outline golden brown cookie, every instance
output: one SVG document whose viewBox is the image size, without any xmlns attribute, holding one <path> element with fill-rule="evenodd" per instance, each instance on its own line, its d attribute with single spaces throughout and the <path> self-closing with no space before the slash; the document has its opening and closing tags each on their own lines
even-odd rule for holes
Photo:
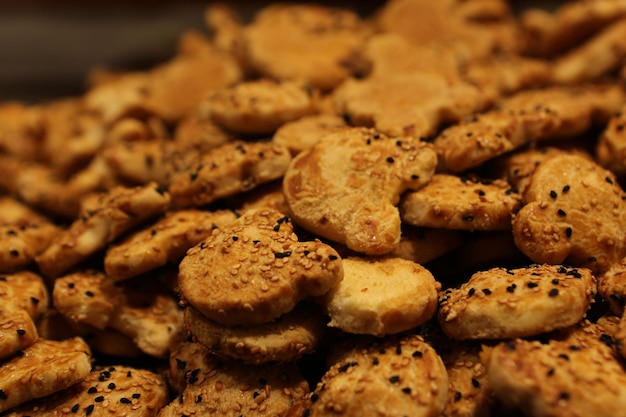
<svg viewBox="0 0 626 417">
<path fill-rule="evenodd" d="M 9 196 L 0 196 L 0 225 L 15 225 L 18 227 L 40 222 L 48 220 L 46 218 L 30 207 L 16 199 Z"/>
<path fill-rule="evenodd" d="M 331 90 L 343 80 L 360 71 L 362 61 L 360 54 L 363 45 L 369 34 L 370 30 L 357 14 L 351 10 L 317 4 L 275 4 L 264 7 L 256 14 L 250 25 L 245 28 L 244 37 L 246 44 L 246 60 L 254 70 L 264 76 L 276 79 L 301 79 L 322 90 Z"/>
<path fill-rule="evenodd" d="M 389 253 L 389 256 L 402 258 L 420 264 L 425 264 L 437 258 L 458 248 L 462 243 L 462 237 L 461 232 L 453 230 L 417 227 L 406 224 L 402 224 L 401 228 L 402 232 L 398 246 Z"/>
<path fill-rule="evenodd" d="M 549 87 L 544 89 L 523 91 L 503 100 L 497 108 L 446 129 L 434 139 L 434 143 L 439 156 L 440 170 L 460 172 L 518 148 L 528 143 L 542 140 L 571 138 L 586 132 L 595 124 L 604 122 L 623 106 L 626 99 L 626 93 L 621 87 L 614 85 L 586 85 L 573 87 Z"/>
<path fill-rule="evenodd" d="M 167 404 L 168 398 L 168 391 L 164 379 L 159 375 L 149 370 L 126 366 L 117 365 L 105 367 L 99 366 L 90 371 L 81 382 L 53 395 L 21 405 L 6 415 L 12 417 L 19 417 L 27 415 L 33 417 L 59 416 L 64 415 L 106 416 L 121 415 L 137 417 L 151 417 L 156 416 L 161 408 Z"/>
<path fill-rule="evenodd" d="M 244 191 L 248 191 L 261 184 L 275 180 L 283 176 L 291 160 L 291 155 L 286 147 L 266 142 L 247 142 L 235 141 L 212 149 L 195 160 L 190 166 L 174 175 L 169 186 L 169 191 L 172 196 L 174 206 L 180 208 L 205 205 L 218 199 L 228 197 Z"/>
<path fill-rule="evenodd" d="M 275 181 L 262 185 L 248 192 L 237 195 L 233 197 L 233 204 L 237 207 L 236 211 L 241 214 L 247 210 L 264 207 L 268 207 L 280 212 L 288 214 L 290 212 L 284 196 L 282 186 L 282 179 L 280 179 Z"/>
<path fill-rule="evenodd" d="M 497 268 L 474 273 L 468 281 L 455 289 L 448 289 L 440 295 L 439 322 L 446 334 L 455 339 L 496 339 L 531 336 L 570 326 L 578 322 L 584 317 L 592 302 L 596 292 L 596 280 L 589 270 L 571 268 L 555 265 L 533 265 L 526 268 L 513 269 Z"/>
<path fill-rule="evenodd" d="M 104 260 L 105 271 L 110 278 L 117 281 L 130 278 L 152 270 L 170 263 L 178 263 L 184 256 L 186 251 L 210 235 L 214 229 L 225 226 L 237 218 L 236 214 L 229 210 L 205 211 L 189 209 L 169 212 L 162 218 L 147 227 L 129 235 L 122 241 L 109 245 Z"/>
<path fill-rule="evenodd" d="M 625 237 L 626 217 L 624 193 L 613 174 L 586 158 L 576 155 L 561 155 L 550 158 L 537 167 L 523 195 L 526 204 L 513 218 L 513 231 L 516 244 L 533 262 L 557 264 L 562 263 L 589 268 L 596 272 L 606 271 L 611 265 L 626 256 L 626 242 Z"/>
<path fill-rule="evenodd" d="M 180 264 L 178 281 L 181 294 L 184 299 L 206 317 L 224 325 L 252 325 L 268 322 L 291 310 L 303 298 L 322 295 L 335 286 L 343 278 L 343 270 L 340 258 L 335 250 L 319 241 L 299 242 L 289 217 L 269 208 L 261 208 L 247 211 L 239 218 L 223 228 L 215 230 L 212 235 L 190 250 Z"/>
<path fill-rule="evenodd" d="M 209 112 L 206 103 L 201 103 L 197 108 L 186 114 L 176 126 L 173 139 L 178 149 L 196 150 L 202 153 L 206 152 L 211 149 L 225 144 L 232 141 L 236 140 L 236 137 L 230 133 L 218 127 L 215 123 L 211 121 Z"/>
<path fill-rule="evenodd" d="M 399 205 L 401 218 L 405 222 L 416 226 L 465 230 L 510 230 L 512 214 L 521 208 L 522 203 L 519 194 L 504 180 L 486 180 L 443 174 L 435 174 L 429 183 L 419 190 L 405 193 Z"/>
<path fill-rule="evenodd" d="M 295 363 L 256 365 L 249 365 L 236 361 L 216 361 L 209 358 L 204 359 L 195 358 L 194 364 L 177 362 L 181 366 L 186 365 L 185 370 L 187 384 L 181 395 L 160 411 L 159 417 L 179 417 L 183 415 L 209 415 L 217 413 L 224 416 L 235 417 L 242 415 L 253 417 L 258 416 L 282 416 L 291 406 L 308 392 L 308 386 Z M 201 366 L 190 370 L 189 366 Z"/>
<path fill-rule="evenodd" d="M 590 1 L 580 0 L 560 3 L 553 12 L 540 8 L 531 7 L 522 11 L 519 21 L 523 32 L 525 51 L 532 54 L 547 57 L 553 57 L 579 44 L 586 39 L 612 23 L 626 15 L 626 6 L 622 1 L 604 0 L 598 0 Z"/>
<path fill-rule="evenodd" d="M 61 229 L 52 223 L 47 221 L 42 221 L 21 226 L 13 224 L 0 226 L 0 236 L 5 236 L 0 241 L 0 272 L 10 272 L 25 268 L 34 263 L 35 257 L 45 250 L 61 231 Z"/>
<path fill-rule="evenodd" d="M 24 159 L 35 159 L 38 155 L 38 151 L 39 139 L 29 127 L 30 116 L 32 112 L 32 108 L 25 103 L 14 101 L 0 103 L 0 149 L 3 153 L 15 156 Z"/>
<path fill-rule="evenodd" d="M 539 416 L 624 416 L 626 393 L 625 395 L 626 374 L 622 365 L 616 358 L 611 337 L 593 328 L 595 325 L 587 323 L 574 328 L 568 337 L 542 342 L 517 339 L 501 343 L 492 350 L 488 362 L 488 375 L 490 386 L 496 397 L 507 405 L 520 408 L 526 415 Z"/>
<path fill-rule="evenodd" d="M 554 65 L 554 72 L 553 77 L 556 83 L 568 83 L 572 84 L 593 81 L 622 68 L 626 62 L 626 19 L 622 18 L 604 28 L 592 38 L 583 44 L 557 59 Z"/>
<path fill-rule="evenodd" d="M 286 122 L 292 121 L 304 116 L 316 113 L 316 104 L 318 93 L 311 87 L 298 81 L 287 81 L 281 82 L 265 79 L 260 80 L 243 82 L 228 88 L 221 89 L 208 97 L 206 105 L 211 120 L 224 129 L 238 134 L 261 135 L 271 134 L 279 127 Z"/>
<path fill-rule="evenodd" d="M 207 347 L 210 353 L 225 359 L 234 358 L 250 364 L 258 364 L 270 362 L 286 362 L 298 359 L 304 355 L 312 353 L 320 343 L 325 331 L 326 320 L 320 312 L 310 306 L 298 306 L 293 310 L 288 312 L 271 322 L 252 326 L 229 327 L 210 320 L 190 306 L 185 309 L 185 327 L 195 340 Z"/>
<path fill-rule="evenodd" d="M 483 57 L 497 51 L 515 51 L 518 47 L 518 40 L 509 5 L 504 1 L 488 1 L 466 2 L 451 0 L 433 2 L 426 0 L 395 0 L 387 3 L 380 11 L 376 21 L 382 31 L 400 34 L 415 45 L 439 44 L 452 46 L 459 57 L 463 59 Z"/>
<path fill-rule="evenodd" d="M 95 270 L 77 272 L 55 280 L 53 295 L 54 305 L 60 313 L 77 323 L 89 324 L 99 329 L 111 328 L 131 338 L 138 348 L 147 354 L 156 357 L 165 357 L 181 337 L 183 322 L 182 310 L 178 307 L 176 299 L 158 282 L 148 277 L 126 281 L 122 284 L 117 284 L 103 273 Z"/>
<path fill-rule="evenodd" d="M 221 360 L 209 352 L 209 348 L 197 342 L 183 341 L 176 348 L 171 351 L 169 358 L 169 367 L 167 375 L 168 382 L 175 392 L 182 393 L 189 381 L 195 383 L 200 379 L 198 374 L 202 373 L 202 379 L 215 368 Z"/>
<path fill-rule="evenodd" d="M 434 315 L 437 305 L 437 294 L 441 286 L 427 269 L 418 264 L 408 260 L 393 257 L 375 258 L 343 257 L 344 276 L 342 281 L 324 297 L 324 306 L 331 320 L 328 325 L 350 333 L 365 334 L 380 336 L 402 332 L 422 325 Z"/>
<path fill-rule="evenodd" d="M 609 269 L 598 277 L 598 294 L 606 301 L 607 301 L 611 311 L 617 315 L 622 316 L 626 305 L 626 258 L 624 258 L 619 261 L 611 265 Z"/>
<path fill-rule="evenodd" d="M 608 169 L 620 177 L 626 175 L 626 105 L 622 110 L 611 118 L 608 124 L 598 140 L 595 151 L 596 157 L 599 164 Z"/>
<path fill-rule="evenodd" d="M 351 352 L 346 354 L 325 373 L 320 382 L 304 403 L 298 404 L 289 416 L 368 416 L 439 416 L 445 407 L 448 388 L 448 379 L 444 364 L 433 348 L 419 336 L 409 335 L 401 338 L 389 337 L 375 340 L 363 347 L 358 346 Z"/>
<path fill-rule="evenodd" d="M 90 348 L 80 337 L 63 341 L 49 341 L 41 339 L 10 360 L 2 363 L 0 367 L 0 411 L 5 411 L 28 401 L 46 396 L 65 389 L 83 380 L 88 376 L 91 369 Z"/>
<path fill-rule="evenodd" d="M 333 114 L 320 114 L 316 115 L 306 116 L 294 121 L 286 123 L 276 130 L 271 141 L 280 145 L 287 147 L 294 156 L 302 151 L 310 148 L 323 136 L 340 128 L 346 127 L 346 123 L 343 118 Z"/>
<path fill-rule="evenodd" d="M 78 264 L 128 230 L 146 220 L 164 212 L 170 206 L 170 196 L 163 188 L 153 183 L 133 188 L 117 187 L 99 195 L 92 210 L 88 210 L 67 229 L 61 233 L 45 251 L 35 258 L 42 273 L 50 278 L 54 278 L 62 274 Z"/>
<path fill-rule="evenodd" d="M 368 254 L 383 254 L 392 251 L 400 240 L 400 217 L 396 206 L 402 192 L 409 189 L 418 189 L 428 183 L 434 172 L 436 164 L 436 155 L 431 145 L 410 137 L 391 138 L 372 129 L 362 128 L 346 128 L 325 136 L 310 149 L 299 154 L 291 163 L 283 181 L 284 195 L 295 221 L 304 228 L 324 237 L 345 245 L 350 249 Z"/>
</svg>

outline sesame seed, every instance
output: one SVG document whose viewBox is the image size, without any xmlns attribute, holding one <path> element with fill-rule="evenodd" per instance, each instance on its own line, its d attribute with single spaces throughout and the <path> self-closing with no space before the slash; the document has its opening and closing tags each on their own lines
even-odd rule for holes
<svg viewBox="0 0 626 417">
<path fill-rule="evenodd" d="M 400 377 L 397 375 L 395 375 L 391 377 L 390 376 L 389 381 L 392 383 L 398 383 L 400 381 Z"/>
<path fill-rule="evenodd" d="M 612 179 L 611 178 L 607 176 L 606 178 L 605 176 L 605 180 L 607 183 L 612 185 L 614 183 Z"/>
<path fill-rule="evenodd" d="M 92 387 L 90 387 L 87 392 L 90 394 L 96 393 L 97 392 L 97 388 L 94 386 Z"/>
<path fill-rule="evenodd" d="M 458 391 L 456 392 L 455 392 L 454 396 L 454 400 L 455 402 L 459 402 L 462 398 L 462 393 Z"/>
<path fill-rule="evenodd" d="M 79 404 L 74 404 L 71 409 L 72 414 L 77 412 L 79 408 Z"/>
<path fill-rule="evenodd" d="M 471 382 L 473 387 L 478 388 L 479 388 L 481 384 L 480 383 L 477 379 L 473 378 L 472 377 Z"/>
<path fill-rule="evenodd" d="M 123 397 L 120 399 L 120 403 L 126 404 L 130 404 L 131 402 L 132 401 L 125 397 Z"/>
<path fill-rule="evenodd" d="M 22 336 L 26 334 L 26 330 L 22 329 L 17 329 L 16 331 L 18 335 Z"/>
<path fill-rule="evenodd" d="M 85 295 L 88 297 L 94 297 L 94 293 L 93 292 L 88 290 L 88 291 L 85 292 Z"/>
<path fill-rule="evenodd" d="M 550 197 L 554 199 L 555 198 L 557 198 L 557 194 L 556 191 L 552 190 L 550 192 Z"/>
<path fill-rule="evenodd" d="M 548 294 L 550 297 L 554 297 L 558 296 L 559 292 L 560 291 L 556 288 L 554 288 L 550 290 Z"/>
<path fill-rule="evenodd" d="M 562 191 L 563 193 L 567 193 L 570 189 L 570 185 L 565 185 L 562 189 Z"/>
<path fill-rule="evenodd" d="M 104 400 L 104 396 L 99 396 L 95 398 L 94 397 L 94 402 L 103 402 Z"/>
<path fill-rule="evenodd" d="M 566 392 L 561 392 L 559 396 L 559 399 L 564 400 L 569 400 L 570 396 L 570 394 Z"/>
<path fill-rule="evenodd" d="M 402 387 L 402 392 L 406 394 L 411 394 L 411 388 L 409 387 L 404 387 L 403 389 Z"/>
<path fill-rule="evenodd" d="M 5 391 L 1 389 L 0 390 L 0 400 L 6 400 L 8 397 Z"/>
<path fill-rule="evenodd" d="M 572 235 L 573 231 L 571 227 L 567 227 L 565 230 L 566 235 L 569 239 Z"/>
<path fill-rule="evenodd" d="M 465 221 L 473 221 L 474 219 L 474 215 L 472 214 L 469 214 L 462 216 L 462 220 Z"/>
<path fill-rule="evenodd" d="M 387 157 L 386 160 L 389 163 L 394 163 L 394 158 L 392 157 Z"/>
<path fill-rule="evenodd" d="M 373 357 L 372 362 L 373 365 L 378 365 L 379 363 L 379 359 L 377 357 Z"/>
<path fill-rule="evenodd" d="M 487 289 L 482 289 L 482 292 L 486 295 L 491 295 L 491 290 L 486 288 Z"/>
<path fill-rule="evenodd" d="M 413 352 L 412 357 L 416 357 L 420 358 L 423 357 L 423 352 L 418 350 L 417 350 Z"/>
<path fill-rule="evenodd" d="M 560 279 L 555 278 L 553 279 L 552 279 L 551 283 L 555 285 L 558 285 L 560 281 L 558 280 Z"/>
<path fill-rule="evenodd" d="M 108 389 L 112 390 L 116 388 L 116 387 L 115 383 L 111 382 L 111 383 L 107 385 Z"/>
<path fill-rule="evenodd" d="M 571 360 L 570 359 L 568 355 L 563 353 L 561 354 L 559 354 L 558 357 L 567 361 Z"/>
<path fill-rule="evenodd" d="M 474 295 L 475 293 L 475 288 L 470 288 L 470 290 L 468 292 L 468 296 L 470 296 L 470 297 Z"/>
<path fill-rule="evenodd" d="M 528 288 L 534 288 L 538 287 L 538 284 L 534 282 L 528 282 L 527 285 Z"/>
<path fill-rule="evenodd" d="M 36 305 L 38 305 L 40 301 L 38 298 L 34 297 L 30 297 L 31 302 Z"/>
<path fill-rule="evenodd" d="M 515 290 L 517 286 L 514 283 L 512 284 L 511 285 L 506 287 L 506 291 L 510 293 L 513 293 Z"/>
<path fill-rule="evenodd" d="M 564 217 L 566 216 L 566 212 L 564 210 L 560 209 L 559 210 L 558 208 L 557 213 L 560 217 Z"/>
<path fill-rule="evenodd" d="M 85 415 L 88 416 L 92 413 L 95 407 L 93 404 L 91 404 L 85 408 Z"/>
</svg>

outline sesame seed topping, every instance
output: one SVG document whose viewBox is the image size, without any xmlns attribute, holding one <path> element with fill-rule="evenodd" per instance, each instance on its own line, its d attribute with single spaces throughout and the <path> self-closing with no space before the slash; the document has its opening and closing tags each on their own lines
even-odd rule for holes
<svg viewBox="0 0 626 417">
<path fill-rule="evenodd" d="M 550 197 L 553 198 L 557 198 L 557 192 L 553 190 L 551 190 L 550 193 Z"/>
<path fill-rule="evenodd" d="M 527 285 L 528 288 L 534 288 L 538 287 L 538 284 L 534 282 L 528 282 Z"/>
<path fill-rule="evenodd" d="M 462 393 L 458 391 L 456 392 L 455 392 L 454 396 L 454 400 L 455 402 L 459 402 L 462 398 Z"/>
<path fill-rule="evenodd" d="M 559 292 L 560 291 L 556 288 L 554 288 L 550 290 L 548 294 L 550 297 L 554 297 L 558 296 Z"/>
<path fill-rule="evenodd" d="M 394 163 L 394 158 L 392 157 L 387 157 L 386 160 L 389 163 Z"/>
<path fill-rule="evenodd" d="M 5 391 L 1 389 L 0 390 L 0 400 L 6 400 L 8 397 Z"/>
<path fill-rule="evenodd" d="M 558 208 L 557 213 L 560 217 L 564 217 L 566 216 L 566 212 L 564 210 L 560 209 L 559 210 Z"/>
<path fill-rule="evenodd" d="M 121 397 L 123 398 L 120 398 L 120 403 L 126 404 L 130 404 L 131 402 L 131 400 L 125 397 Z"/>
<path fill-rule="evenodd" d="M 85 415 L 88 416 L 92 413 L 95 407 L 93 404 L 91 404 L 85 408 Z"/>
<path fill-rule="evenodd" d="M 471 382 L 473 387 L 478 388 L 479 388 L 481 384 L 480 383 L 477 379 L 473 378 L 472 377 Z"/>
<path fill-rule="evenodd" d="M 22 336 L 26 334 L 26 330 L 22 329 L 17 329 L 16 331 L 18 335 Z"/>
<path fill-rule="evenodd" d="M 389 380 L 391 383 L 395 383 L 394 384 L 399 382 L 400 381 L 400 377 L 397 375 L 395 375 L 391 377 L 390 376 Z"/>
<path fill-rule="evenodd" d="M 514 283 L 512 284 L 511 285 L 506 287 L 506 291 L 510 293 L 513 293 L 515 290 L 517 286 Z"/>
<path fill-rule="evenodd" d="M 470 288 L 470 290 L 468 292 L 468 296 L 470 296 L 470 297 L 474 295 L 475 293 L 475 288 Z"/>
<path fill-rule="evenodd" d="M 404 387 L 403 389 L 402 387 L 402 392 L 406 394 L 411 394 L 411 388 L 409 387 Z"/>
<path fill-rule="evenodd" d="M 481 290 L 483 291 L 482 292 L 486 295 L 491 295 L 491 290 L 486 288 Z"/>
<path fill-rule="evenodd" d="M 94 293 L 93 292 L 88 290 L 88 291 L 85 292 L 85 295 L 88 297 L 94 297 Z"/>
</svg>

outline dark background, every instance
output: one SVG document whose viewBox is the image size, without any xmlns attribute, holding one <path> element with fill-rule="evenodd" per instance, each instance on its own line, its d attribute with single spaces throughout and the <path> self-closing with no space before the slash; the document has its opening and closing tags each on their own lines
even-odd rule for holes
<svg viewBox="0 0 626 417">
<path fill-rule="evenodd" d="M 82 94 L 87 72 L 97 66 L 121 70 L 144 69 L 167 59 L 173 55 L 178 36 L 187 29 L 206 30 L 203 21 L 203 11 L 210 1 L 141 0 L 128 1 L 120 0 L 0 0 L 0 101 L 15 100 L 35 102 L 58 97 Z M 318 1 L 323 4 L 350 8 L 364 15 L 369 15 L 374 10 L 384 4 L 384 0 L 348 1 Z M 239 10 L 245 21 L 249 21 L 255 12 L 271 1 L 250 0 L 225 2 Z M 514 9 L 532 6 L 545 7 L 555 1 L 519 1 L 511 1 Z"/>
</svg>

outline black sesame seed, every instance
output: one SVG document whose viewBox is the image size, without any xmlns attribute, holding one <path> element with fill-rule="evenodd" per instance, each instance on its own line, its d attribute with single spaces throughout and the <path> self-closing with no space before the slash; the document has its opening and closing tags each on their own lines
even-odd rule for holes
<svg viewBox="0 0 626 417">
<path fill-rule="evenodd" d="M 551 282 L 552 284 L 557 285 L 560 283 L 559 279 L 555 278 L 551 280 Z"/>
<path fill-rule="evenodd" d="M 416 174 L 412 174 L 411 177 L 411 179 L 416 180 L 420 178 L 420 176 Z"/>
<path fill-rule="evenodd" d="M 38 298 L 34 297 L 30 297 L 31 302 L 36 305 L 38 305 L 40 301 Z"/>
<path fill-rule="evenodd" d="M 475 293 L 475 288 L 470 288 L 470 290 L 468 292 L 468 296 L 470 296 L 470 297 L 474 295 Z"/>
<path fill-rule="evenodd" d="M 605 177 L 605 180 L 607 183 L 612 185 L 614 183 L 612 179 L 609 177 Z"/>
<path fill-rule="evenodd" d="M 550 368 L 547 373 L 547 376 L 553 376 L 555 372 L 555 368 Z"/>
<path fill-rule="evenodd" d="M 312 411 L 309 409 L 305 409 L 302 415 L 304 417 L 310 417 Z"/>
<path fill-rule="evenodd" d="M 280 252 L 274 253 L 276 259 L 286 258 L 287 257 L 291 256 L 292 252 L 290 251 L 286 251 L 284 252 Z"/>
<path fill-rule="evenodd" d="M 5 391 L 1 389 L 0 390 L 0 400 L 6 400 L 8 397 Z"/>
<path fill-rule="evenodd" d="M 557 211 L 557 215 L 561 216 L 559 217 L 564 217 L 566 216 L 566 212 L 563 210 L 562 209 L 558 209 Z"/>
<path fill-rule="evenodd" d="M 528 282 L 527 285 L 528 288 L 534 288 L 538 287 L 538 284 L 534 282 Z"/>
<path fill-rule="evenodd" d="M 74 404 L 71 409 L 72 414 L 77 412 L 79 408 L 79 404 Z"/>
<path fill-rule="evenodd" d="M 68 283 L 68 288 L 72 289 L 75 288 L 75 284 L 73 283 Z"/>
<path fill-rule="evenodd" d="M 93 292 L 88 290 L 88 291 L 85 292 L 85 295 L 88 297 L 94 297 L 94 293 Z"/>
<path fill-rule="evenodd" d="M 181 370 L 185 369 L 187 365 L 187 362 L 177 358 L 175 358 L 175 359 L 177 366 L 178 369 Z"/>
<path fill-rule="evenodd" d="M 553 198 L 557 198 L 557 192 L 553 190 L 551 190 L 550 193 L 550 197 Z"/>
<path fill-rule="evenodd" d="M 568 355 L 563 353 L 561 354 L 559 354 L 558 357 L 567 361 L 571 360 L 570 359 Z"/>
<path fill-rule="evenodd" d="M 571 227 L 567 227 L 565 230 L 566 236 L 569 238 L 571 238 L 572 234 L 573 231 Z"/>
<path fill-rule="evenodd" d="M 570 185 L 565 185 L 562 189 L 562 191 L 563 193 L 567 193 L 570 189 Z"/>
<path fill-rule="evenodd" d="M 104 400 L 104 396 L 99 396 L 95 398 L 94 397 L 94 402 L 103 402 Z"/>
<path fill-rule="evenodd" d="M 253 398 L 257 398 L 260 394 L 258 391 L 254 391 L 253 394 Z"/>
<path fill-rule="evenodd" d="M 154 190 L 161 195 L 162 195 L 166 192 L 166 188 L 164 186 L 160 185 Z"/>
<path fill-rule="evenodd" d="M 237 241 L 239 239 L 238 236 L 232 236 L 232 240 L 235 241 Z"/>
<path fill-rule="evenodd" d="M 475 388 L 479 388 L 481 384 L 480 383 L 477 379 L 473 378 L 472 377 L 471 382 L 473 387 Z"/>
<path fill-rule="evenodd" d="M 465 221 L 473 221 L 474 219 L 474 215 L 472 214 L 469 214 L 462 216 L 462 220 Z"/>
<path fill-rule="evenodd" d="M 133 395 L 132 393 L 132 398 L 135 399 L 136 399 L 140 398 L 141 394 L 139 393 L 134 393 Z"/>
<path fill-rule="evenodd" d="M 570 394 L 566 392 L 561 392 L 559 396 L 559 399 L 564 400 L 569 400 L 570 396 Z"/>
<path fill-rule="evenodd" d="M 17 329 L 16 331 L 18 335 L 22 336 L 26 334 L 26 330 L 22 329 Z"/>
<path fill-rule="evenodd" d="M 333 255 L 329 255 L 329 260 L 337 260 L 338 258 L 337 256 Z"/>
<path fill-rule="evenodd" d="M 423 357 L 423 352 L 418 350 L 417 350 L 413 352 L 412 357 L 416 357 L 420 358 Z"/>
<path fill-rule="evenodd" d="M 372 362 L 372 364 L 376 366 L 377 365 L 379 364 L 379 359 L 377 357 L 373 357 Z"/>
<path fill-rule="evenodd" d="M 593 256 L 589 256 L 587 260 L 590 262 L 596 262 L 597 260 L 597 258 Z"/>
<path fill-rule="evenodd" d="M 487 194 L 482 190 L 477 190 L 477 194 L 480 196 L 484 196 Z"/>
<path fill-rule="evenodd" d="M 18 251 L 14 249 L 13 249 L 9 251 L 10 255 L 14 257 L 18 257 L 19 255 L 19 251 Z"/>
<path fill-rule="evenodd" d="M 613 347 L 613 346 L 615 343 L 614 338 L 609 335 L 605 333 L 604 333 L 600 336 L 599 340 L 603 343 L 609 347 Z"/>
<path fill-rule="evenodd" d="M 401 354 L 402 352 L 402 346 L 399 344 L 397 344 L 396 347 L 396 354 Z"/>
<path fill-rule="evenodd" d="M 394 158 L 392 157 L 387 157 L 386 160 L 389 163 L 394 163 Z"/>
<path fill-rule="evenodd" d="M 517 286 L 514 283 L 512 284 L 511 285 L 506 287 L 506 291 L 510 293 L 513 293 L 515 290 Z"/>
<path fill-rule="evenodd" d="M 123 397 L 120 399 L 120 403 L 126 404 L 130 404 L 131 402 L 131 400 L 125 397 Z"/>
<path fill-rule="evenodd" d="M 400 381 L 400 377 L 397 375 L 395 375 L 391 377 L 390 376 L 389 381 L 392 383 L 398 383 Z"/>
<path fill-rule="evenodd" d="M 201 403 L 203 399 L 202 395 L 198 395 L 195 400 L 195 403 Z"/>
<path fill-rule="evenodd" d="M 550 290 L 548 294 L 550 297 L 554 297 L 558 296 L 559 292 L 560 291 L 556 288 L 554 288 Z"/>
<path fill-rule="evenodd" d="M 112 382 L 108 384 L 107 388 L 111 390 L 114 390 L 116 387 L 115 383 Z"/>
<path fill-rule="evenodd" d="M 189 174 L 190 181 L 195 181 L 197 179 L 198 175 L 198 173 L 197 172 L 193 172 Z"/>
<path fill-rule="evenodd" d="M 569 348 L 571 351 L 578 351 L 580 350 L 580 346 L 576 345 L 573 345 L 569 346 Z"/>
<path fill-rule="evenodd" d="M 491 295 L 492 291 L 491 293 L 491 290 L 486 288 L 487 289 L 482 289 L 482 292 L 486 295 Z"/>
<path fill-rule="evenodd" d="M 88 416 L 92 413 L 95 407 L 93 404 L 91 404 L 85 408 L 85 415 Z"/>
<path fill-rule="evenodd" d="M 411 388 L 409 387 L 404 387 L 403 389 L 402 387 L 402 392 L 406 394 L 411 394 Z"/>
<path fill-rule="evenodd" d="M 90 394 L 96 393 L 97 392 L 97 388 L 94 386 L 95 387 L 90 387 L 87 392 Z"/>
<path fill-rule="evenodd" d="M 458 391 L 456 392 L 455 392 L 454 396 L 454 400 L 455 402 L 459 402 L 462 398 L 462 393 Z"/>
</svg>

